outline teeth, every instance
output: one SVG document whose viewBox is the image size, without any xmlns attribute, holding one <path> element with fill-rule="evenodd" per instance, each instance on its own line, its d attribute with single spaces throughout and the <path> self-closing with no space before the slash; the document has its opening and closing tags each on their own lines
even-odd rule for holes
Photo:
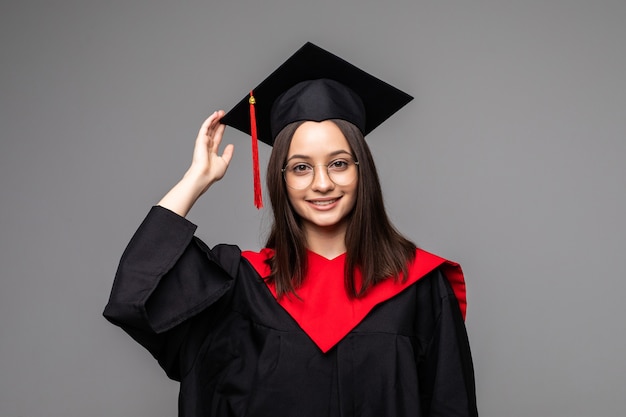
<svg viewBox="0 0 626 417">
<path fill-rule="evenodd" d="M 312 201 L 313 204 L 320 206 L 324 206 L 329 205 L 335 202 L 336 200 L 335 198 L 334 200 L 320 201 Z"/>
</svg>

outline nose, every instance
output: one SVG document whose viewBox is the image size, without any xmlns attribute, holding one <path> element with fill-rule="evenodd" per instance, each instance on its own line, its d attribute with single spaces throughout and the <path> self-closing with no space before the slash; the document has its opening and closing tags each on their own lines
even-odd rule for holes
<svg viewBox="0 0 626 417">
<path fill-rule="evenodd" d="M 314 175 L 313 180 L 311 184 L 311 189 L 315 191 L 326 192 L 334 189 L 335 184 L 330 178 L 328 174 L 328 170 L 326 165 L 320 165 L 322 164 L 314 166 Z"/>
</svg>

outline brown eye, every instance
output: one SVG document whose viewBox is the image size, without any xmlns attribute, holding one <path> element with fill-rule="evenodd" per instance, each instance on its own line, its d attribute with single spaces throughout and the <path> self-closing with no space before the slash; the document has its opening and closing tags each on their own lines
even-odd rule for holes
<svg viewBox="0 0 626 417">
<path fill-rule="evenodd" d="M 346 170 L 349 166 L 350 164 L 348 161 L 341 159 L 337 160 L 335 160 L 331 162 L 328 166 L 328 170 L 337 172 Z"/>
<path fill-rule="evenodd" d="M 289 171 L 294 174 L 297 175 L 306 175 L 310 174 L 313 170 L 313 167 L 307 164 L 303 163 L 297 163 L 290 166 Z"/>
</svg>

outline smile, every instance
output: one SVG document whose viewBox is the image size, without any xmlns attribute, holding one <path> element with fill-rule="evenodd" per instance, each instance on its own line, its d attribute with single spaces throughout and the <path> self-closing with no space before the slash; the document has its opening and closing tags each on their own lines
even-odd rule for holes
<svg viewBox="0 0 626 417">
<path fill-rule="evenodd" d="M 334 198 L 336 199 L 326 200 L 308 200 L 309 203 L 318 206 L 327 206 L 331 205 L 339 200 L 339 198 Z"/>
</svg>

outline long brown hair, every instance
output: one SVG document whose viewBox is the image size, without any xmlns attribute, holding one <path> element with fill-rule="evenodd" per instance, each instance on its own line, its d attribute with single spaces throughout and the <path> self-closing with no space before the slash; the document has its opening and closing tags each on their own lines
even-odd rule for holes
<svg viewBox="0 0 626 417">
<path fill-rule="evenodd" d="M 401 273 L 406 280 L 408 264 L 414 260 L 416 246 L 397 231 L 390 221 L 385 211 L 381 187 L 371 152 L 360 130 L 352 124 L 343 120 L 333 119 L 347 140 L 353 153 L 354 158 L 359 162 L 356 201 L 355 206 L 349 216 L 345 240 L 347 250 L 344 276 L 346 290 L 349 295 L 356 298 L 362 296 L 375 284 L 389 278 L 398 279 Z M 275 251 L 274 257 L 270 260 L 271 274 L 268 279 L 274 283 L 279 296 L 291 293 L 296 294 L 297 289 L 304 281 L 307 269 L 307 252 L 306 239 L 299 217 L 290 205 L 282 173 L 282 169 L 286 162 L 292 137 L 297 129 L 304 121 L 298 121 L 288 125 L 277 135 L 267 169 L 266 180 L 274 217 L 274 221 L 265 246 Z M 363 280 L 360 287 L 356 281 L 354 271 L 359 269 Z"/>
</svg>

